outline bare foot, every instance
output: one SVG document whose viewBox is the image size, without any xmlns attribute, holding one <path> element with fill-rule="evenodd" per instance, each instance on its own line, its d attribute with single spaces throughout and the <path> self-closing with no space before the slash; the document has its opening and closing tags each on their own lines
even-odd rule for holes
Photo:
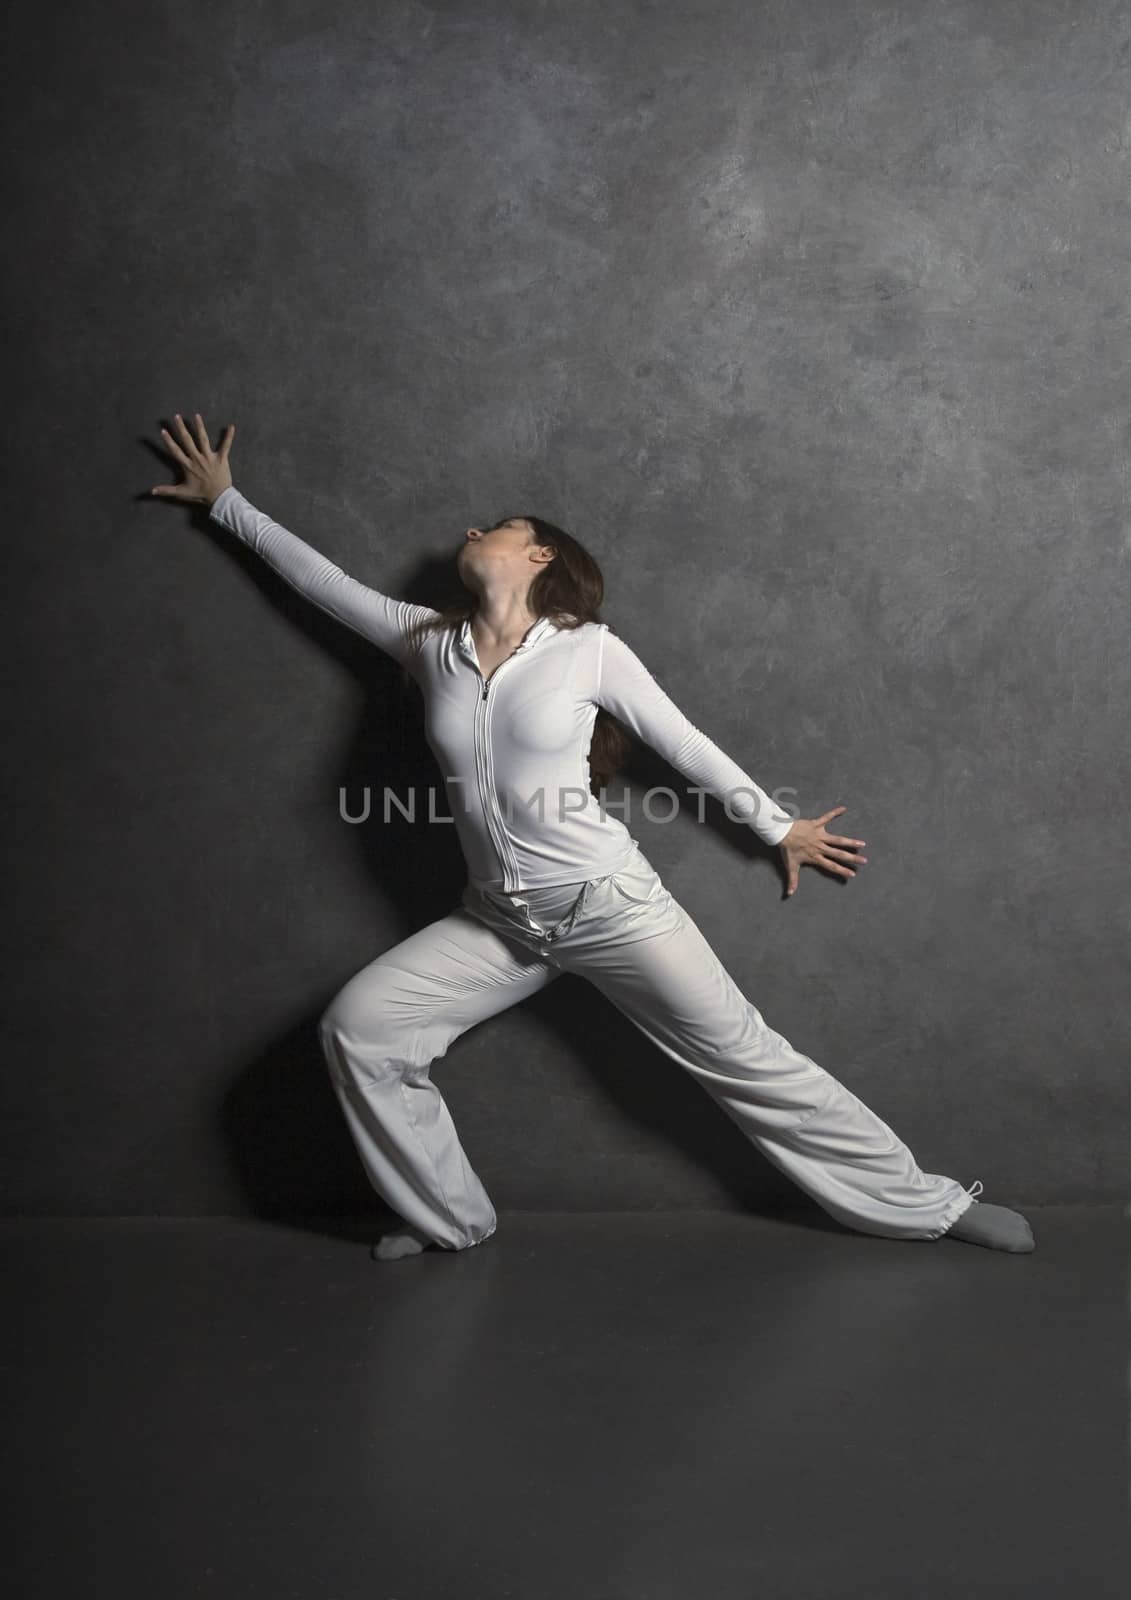
<svg viewBox="0 0 1131 1600">
<path fill-rule="evenodd" d="M 942 1236 L 1014 1253 L 1027 1253 L 1035 1250 L 1035 1242 L 1030 1225 L 1023 1215 L 1006 1207 L 983 1203 L 975 1200 Z"/>
<path fill-rule="evenodd" d="M 379 1260 L 393 1260 L 421 1253 L 433 1243 L 406 1224 L 395 1230 L 381 1236 L 371 1250 L 372 1258 Z"/>
</svg>

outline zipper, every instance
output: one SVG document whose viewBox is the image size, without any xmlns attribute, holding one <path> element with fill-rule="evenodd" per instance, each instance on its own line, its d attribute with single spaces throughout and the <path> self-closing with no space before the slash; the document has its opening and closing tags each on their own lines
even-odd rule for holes
<svg viewBox="0 0 1131 1600">
<path fill-rule="evenodd" d="M 510 849 L 501 819 L 497 819 L 491 795 L 492 786 L 487 780 L 490 752 L 488 733 L 490 717 L 489 700 L 489 687 L 496 677 L 506 668 L 522 646 L 521 642 L 493 671 L 489 678 L 484 678 L 477 661 L 475 665 L 482 682 L 482 690 L 478 697 L 473 728 L 482 808 L 503 869 L 504 889 L 510 893 L 517 885 L 518 875 L 517 860 Z M 498 830 L 493 825 L 496 820 L 500 821 Z"/>
</svg>

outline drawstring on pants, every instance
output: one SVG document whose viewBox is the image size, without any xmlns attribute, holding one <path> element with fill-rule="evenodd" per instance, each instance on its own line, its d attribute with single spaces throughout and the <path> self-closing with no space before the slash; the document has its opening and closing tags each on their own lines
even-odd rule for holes
<svg viewBox="0 0 1131 1600">
<path fill-rule="evenodd" d="M 981 1180 L 975 1180 L 975 1183 L 968 1188 L 966 1192 L 970 1194 L 976 1200 L 977 1196 L 983 1191 L 983 1185 Z"/>
</svg>

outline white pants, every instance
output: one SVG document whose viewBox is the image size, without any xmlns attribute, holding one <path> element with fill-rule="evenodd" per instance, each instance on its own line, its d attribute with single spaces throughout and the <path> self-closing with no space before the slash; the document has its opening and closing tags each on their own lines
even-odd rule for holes
<svg viewBox="0 0 1131 1600">
<path fill-rule="evenodd" d="M 839 1222 L 864 1233 L 900 1239 L 935 1240 L 969 1207 L 974 1197 L 951 1177 L 924 1172 L 896 1134 L 843 1085 L 769 1027 L 724 968 L 690 915 L 675 901 L 638 845 L 625 869 L 586 882 L 508 893 L 464 887 L 461 905 L 377 957 L 346 983 L 319 1019 L 319 1034 L 329 1073 L 371 1185 L 396 1213 L 433 1241 L 452 1250 L 474 1246 L 495 1232 L 497 1218 L 489 1196 L 468 1161 L 445 1103 L 429 1068 L 465 1030 L 544 987 L 564 970 L 585 976 L 663 1052 L 688 1071 L 764 1154 Z"/>
</svg>

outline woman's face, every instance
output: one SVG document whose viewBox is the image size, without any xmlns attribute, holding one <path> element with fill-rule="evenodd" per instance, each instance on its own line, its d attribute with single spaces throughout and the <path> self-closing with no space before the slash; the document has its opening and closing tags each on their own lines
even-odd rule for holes
<svg viewBox="0 0 1131 1600">
<path fill-rule="evenodd" d="M 457 568 L 462 580 L 470 587 L 479 587 L 486 582 L 495 585 L 511 580 L 520 587 L 529 583 L 553 553 L 551 548 L 540 546 L 533 542 L 529 524 L 523 518 L 511 518 L 484 530 L 469 527 L 457 554 Z"/>
</svg>

